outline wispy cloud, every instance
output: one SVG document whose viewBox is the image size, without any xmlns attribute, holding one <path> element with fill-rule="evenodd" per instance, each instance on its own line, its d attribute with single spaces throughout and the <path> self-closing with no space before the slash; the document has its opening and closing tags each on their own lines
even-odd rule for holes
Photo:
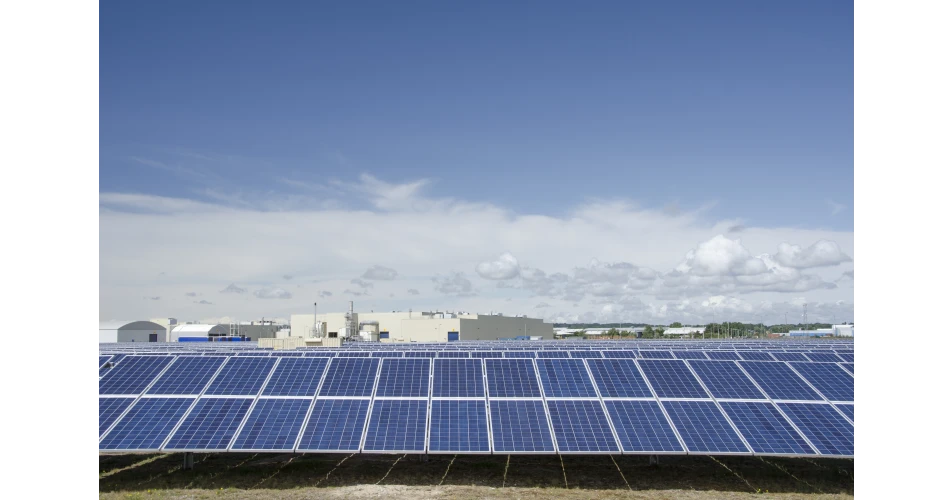
<svg viewBox="0 0 952 500">
<path fill-rule="evenodd" d="M 831 215 L 836 215 L 846 209 L 846 205 L 832 201 L 833 200 L 827 200 L 827 204 L 828 204 L 831 210 Z"/>
</svg>

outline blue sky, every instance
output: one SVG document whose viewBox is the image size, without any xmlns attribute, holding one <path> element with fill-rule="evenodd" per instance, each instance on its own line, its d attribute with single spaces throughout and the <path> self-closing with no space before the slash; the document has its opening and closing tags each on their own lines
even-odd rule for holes
<svg viewBox="0 0 952 500">
<path fill-rule="evenodd" d="M 138 315 L 201 314 L 197 297 L 215 297 L 215 315 L 233 314 L 240 307 L 256 315 L 293 311 L 298 305 L 228 303 L 233 297 L 288 298 L 304 304 L 323 292 L 364 297 L 398 308 L 410 287 L 433 306 L 501 308 L 514 300 L 554 318 L 625 311 L 664 319 L 670 301 L 694 301 L 686 317 L 739 300 L 745 312 L 795 300 L 852 306 L 853 156 L 853 15 L 851 2 L 674 1 L 670 2 L 350 2 L 105 2 L 100 7 L 100 168 L 101 318 L 134 320 Z M 321 235 L 313 245 L 350 238 L 346 231 L 311 225 L 316 220 L 345 221 L 363 231 L 384 233 L 395 224 L 407 225 L 409 212 L 420 222 L 481 235 L 478 250 L 417 239 L 418 248 L 370 253 L 326 254 L 327 267 L 286 254 L 275 264 L 235 250 L 248 241 L 227 237 L 257 226 L 268 237 L 297 242 L 301 226 Z M 216 271 L 191 269 L 120 241 L 137 230 L 148 236 L 181 232 L 215 238 L 222 248 L 166 242 L 162 254 L 177 248 L 198 261 L 232 262 Z M 353 281 L 378 264 L 411 281 L 385 283 L 355 291 Z M 528 240 L 532 238 L 585 241 L 556 255 Z M 623 287 L 604 263 L 626 263 L 652 272 L 631 274 Z M 508 270 L 495 278 L 475 269 L 494 264 Z M 248 294 L 221 294 L 233 282 Z M 308 217 L 290 225 L 297 211 Z"/>
</svg>

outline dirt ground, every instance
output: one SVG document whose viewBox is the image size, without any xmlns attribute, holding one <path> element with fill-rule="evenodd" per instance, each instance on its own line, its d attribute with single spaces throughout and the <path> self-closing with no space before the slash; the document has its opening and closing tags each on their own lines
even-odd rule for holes
<svg viewBox="0 0 952 500">
<path fill-rule="evenodd" d="M 851 459 L 661 456 L 659 465 L 651 465 L 646 456 L 568 456 L 472 455 L 419 457 L 394 455 L 195 454 L 195 469 L 183 470 L 183 454 L 162 455 L 100 455 L 100 497 L 105 499 L 268 498 L 293 499 L 315 498 L 344 499 L 404 498 L 413 500 L 506 498 L 513 499 L 587 498 L 680 499 L 732 499 L 749 497 L 794 499 L 853 498 L 853 463 Z"/>
</svg>

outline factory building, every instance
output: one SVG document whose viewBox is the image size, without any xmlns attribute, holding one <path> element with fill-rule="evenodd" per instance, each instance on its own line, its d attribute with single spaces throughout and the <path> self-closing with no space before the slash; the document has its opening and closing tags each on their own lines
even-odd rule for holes
<svg viewBox="0 0 952 500">
<path fill-rule="evenodd" d="M 686 336 L 699 335 L 705 333 L 705 327 L 678 327 L 674 328 L 668 328 L 663 331 L 663 336 L 677 336 L 682 337 Z"/>
<path fill-rule="evenodd" d="M 848 324 L 842 325 L 833 325 L 832 328 L 824 328 L 813 330 L 793 330 L 788 333 L 781 333 L 782 336 L 801 337 L 854 337 L 854 325 Z"/>
<path fill-rule="evenodd" d="M 184 324 L 173 327 L 170 342 L 182 342 L 185 338 L 190 340 L 213 337 L 224 337 L 229 336 L 229 326 L 220 324 L 215 325 L 207 324 Z"/>
<path fill-rule="evenodd" d="M 99 338 L 99 343 L 110 342 L 165 342 L 167 337 L 167 327 L 161 324 L 150 321 L 136 321 L 129 323 L 108 323 L 100 325 Z"/>
<path fill-rule="evenodd" d="M 351 312 L 316 314 L 296 314 L 291 316 L 291 336 L 307 338 L 346 338 L 395 343 L 410 343 L 441 342 L 465 340 L 493 340 L 520 337 L 540 337 L 547 340 L 554 339 L 553 326 L 538 318 L 518 317 L 509 317 L 498 314 L 475 314 L 456 312 L 429 312 L 411 311 L 407 312 Z"/>
</svg>

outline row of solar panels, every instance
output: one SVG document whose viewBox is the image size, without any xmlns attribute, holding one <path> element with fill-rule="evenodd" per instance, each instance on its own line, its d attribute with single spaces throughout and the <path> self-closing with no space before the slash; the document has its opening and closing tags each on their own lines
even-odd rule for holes
<svg viewBox="0 0 952 500">
<path fill-rule="evenodd" d="M 745 361 L 594 359 L 436 359 L 196 357 L 132 356 L 100 380 L 100 451 L 265 451 L 457 453 L 727 453 L 852 456 L 852 380 L 850 364 Z"/>
</svg>

